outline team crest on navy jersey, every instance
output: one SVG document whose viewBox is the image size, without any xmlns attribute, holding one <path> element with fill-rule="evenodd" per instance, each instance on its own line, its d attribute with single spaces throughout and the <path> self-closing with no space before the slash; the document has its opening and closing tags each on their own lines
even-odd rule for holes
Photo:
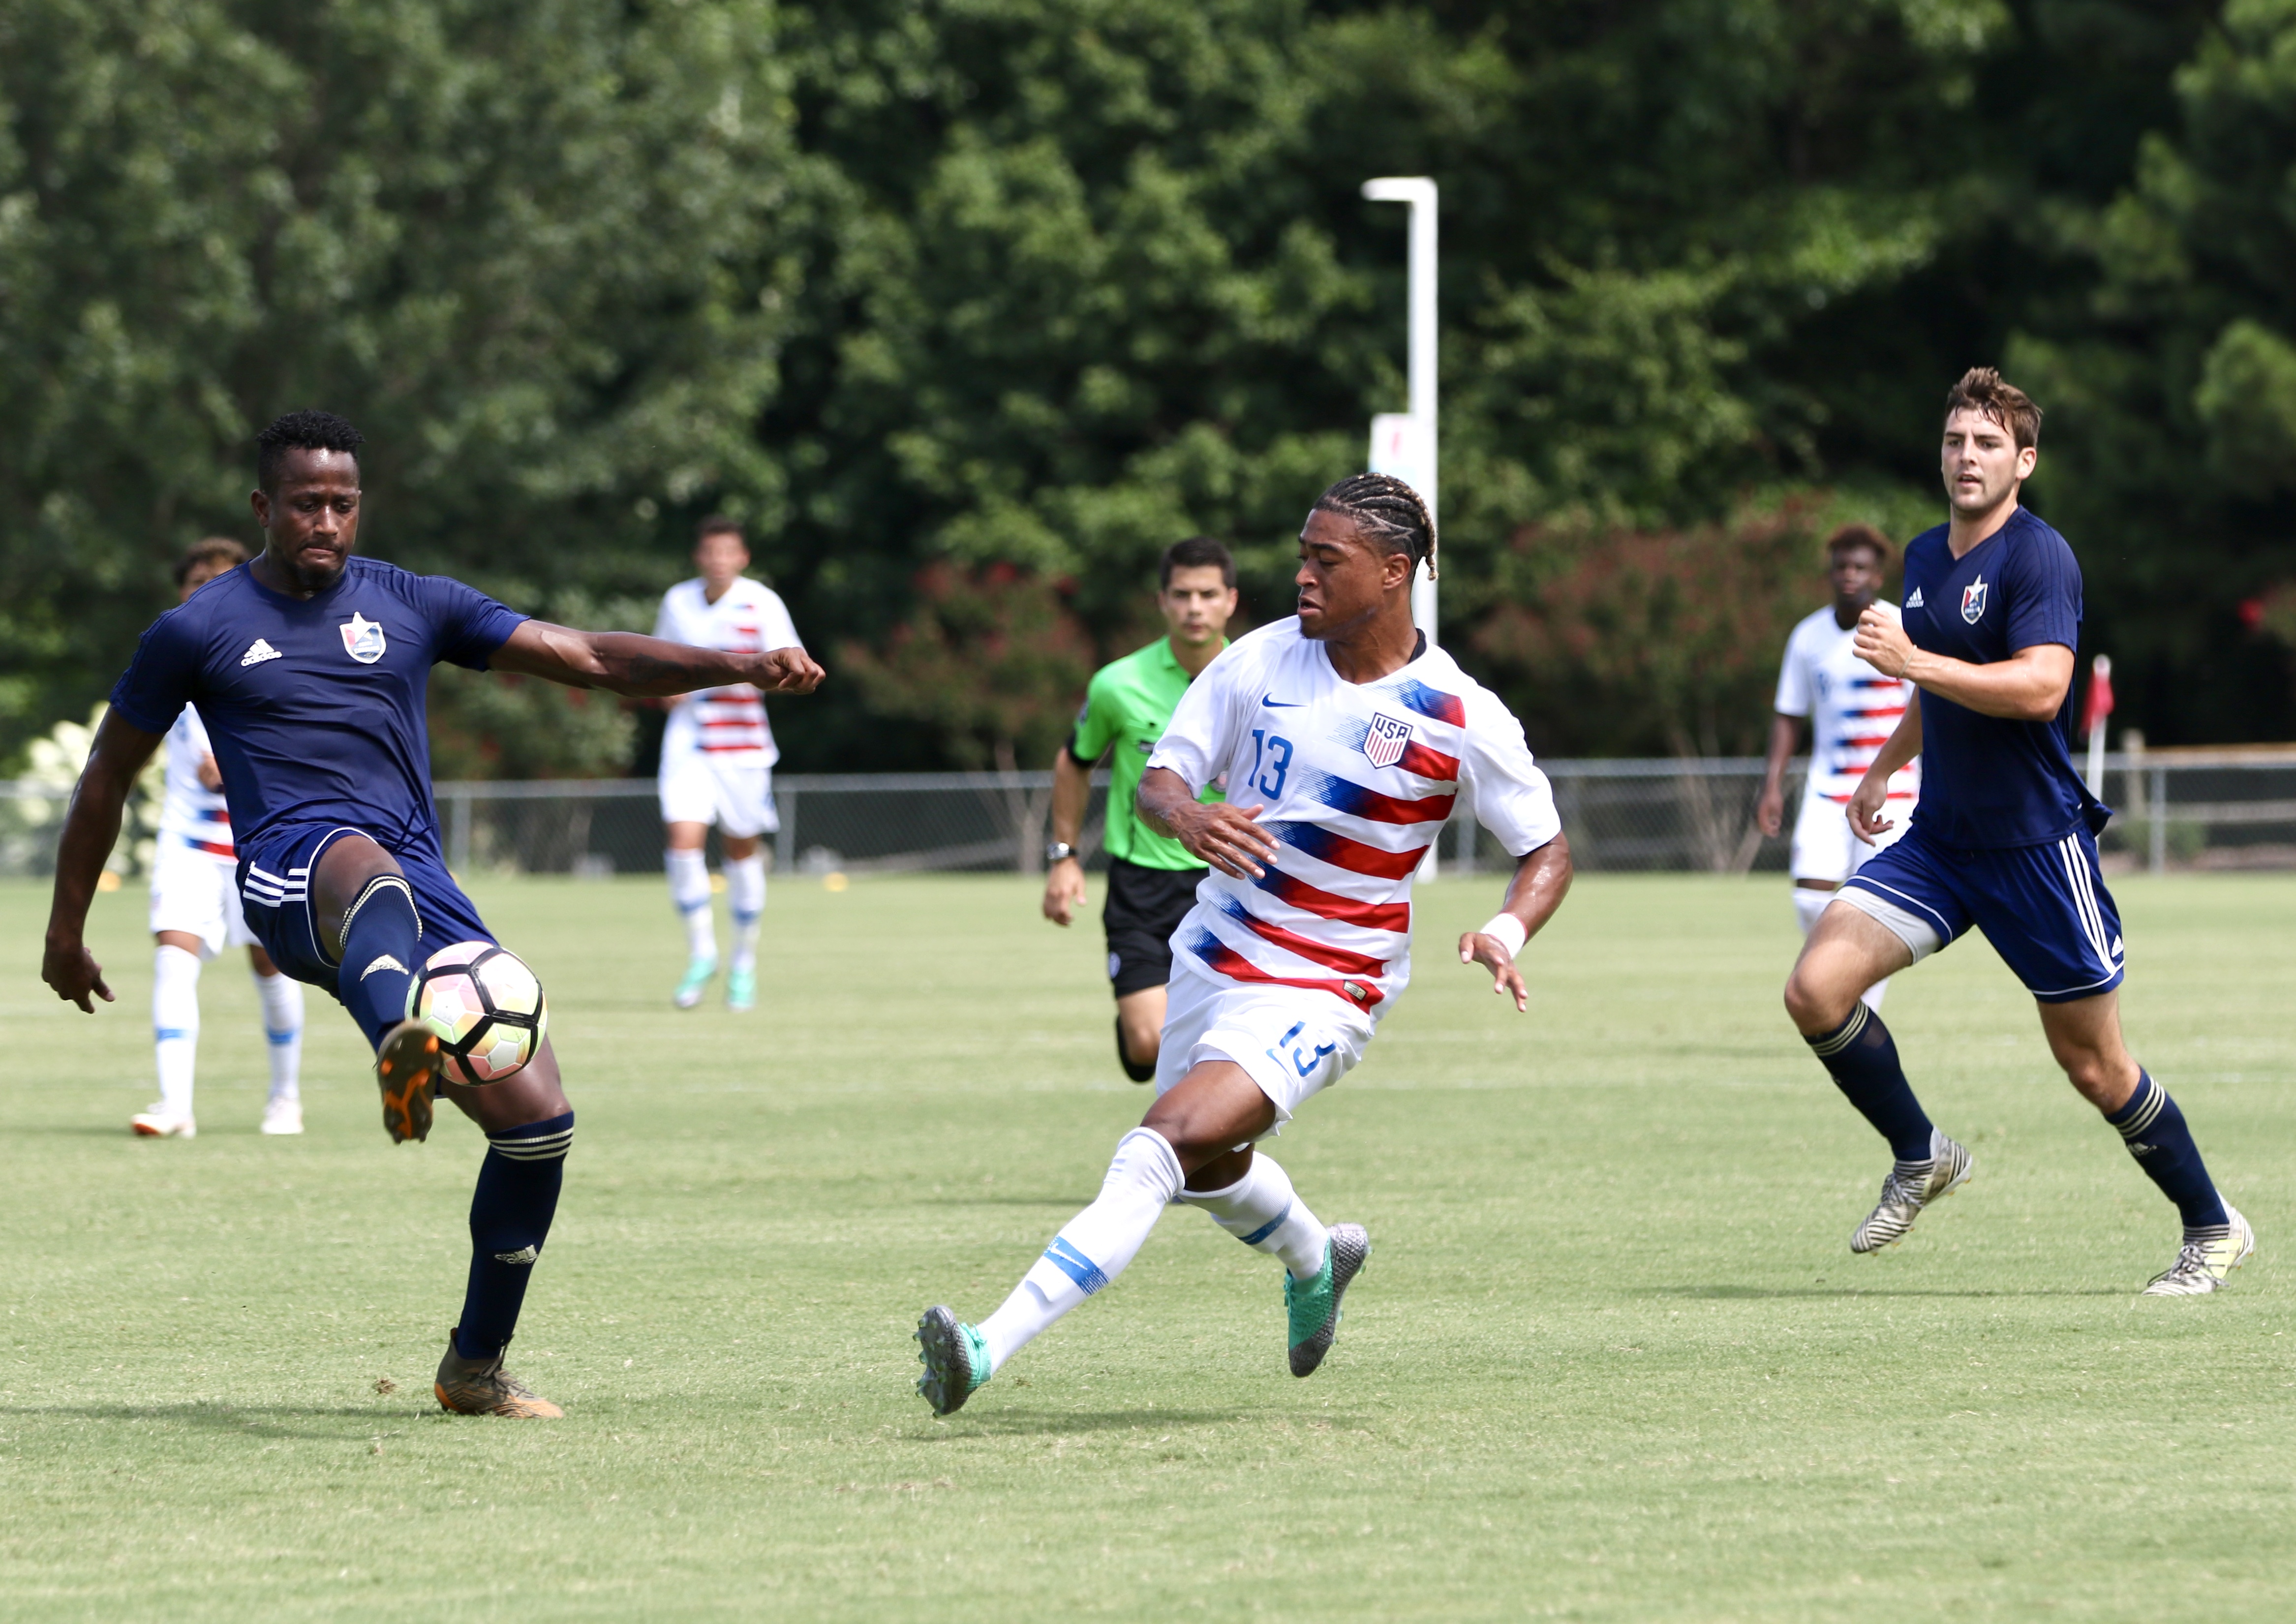
<svg viewBox="0 0 2296 1624">
<path fill-rule="evenodd" d="M 386 641 L 383 628 L 379 622 L 368 620 L 358 611 L 355 611 L 352 619 L 338 627 L 347 652 L 356 662 L 372 664 L 379 660 L 386 651 Z"/>
<path fill-rule="evenodd" d="M 1974 625 L 1983 615 L 1988 602 L 1988 586 L 1980 576 L 1965 588 L 1962 596 L 1961 613 L 1965 622 Z"/>
<path fill-rule="evenodd" d="M 1361 748 L 1373 766 L 1382 768 L 1395 765 L 1401 758 L 1411 737 L 1411 724 L 1381 714 L 1374 714 Z"/>
</svg>

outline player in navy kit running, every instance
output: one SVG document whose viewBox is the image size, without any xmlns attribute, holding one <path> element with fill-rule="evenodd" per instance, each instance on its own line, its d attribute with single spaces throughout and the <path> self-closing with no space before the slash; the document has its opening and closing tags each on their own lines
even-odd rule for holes
<svg viewBox="0 0 2296 1624">
<path fill-rule="evenodd" d="M 562 1413 L 502 1370 L 529 1275 L 552 1224 L 574 1121 L 550 1045 L 512 1078 L 479 1088 L 443 1079 L 436 1039 L 407 1016 L 413 976 L 430 949 L 492 935 L 445 867 L 430 788 L 424 697 L 431 665 L 441 659 L 627 695 L 668 695 L 737 682 L 783 692 L 810 692 L 823 673 L 800 649 L 729 654 L 633 635 L 586 633 L 530 620 L 463 584 L 353 556 L 360 510 L 357 430 L 329 414 L 299 411 L 275 422 L 260 436 L 254 515 L 268 538 L 264 553 L 221 576 L 148 629 L 101 726 L 62 835 L 42 976 L 59 996 L 93 1013 L 92 997 L 112 997 L 82 935 L 90 900 L 134 779 L 187 701 L 197 703 L 226 788 L 239 849 L 239 887 L 247 921 L 276 965 L 342 1001 L 376 1049 L 386 1127 L 395 1143 L 428 1136 L 434 1089 L 478 1123 L 489 1140 L 470 1214 L 473 1251 L 463 1309 L 439 1369 L 435 1390 L 448 1410 L 545 1419 Z"/>
<path fill-rule="evenodd" d="M 2183 1241 L 2176 1261 L 2146 1286 L 2146 1295 L 2198 1294 L 2218 1290 L 2254 1248 L 2251 1226 L 2216 1191 L 2178 1106 L 2127 1052 L 2117 1005 L 2124 958 L 2119 916 L 2099 871 L 2095 837 L 2109 816 L 2074 772 L 2070 755 L 2071 685 L 2082 609 L 2080 570 L 2065 539 L 2018 503 L 2036 461 L 2040 410 L 1989 367 L 1967 373 L 1948 395 L 1941 469 L 1952 519 L 1913 540 L 1905 553 L 1902 626 L 1869 607 L 1857 627 L 1857 653 L 1885 676 L 1915 682 L 1921 693 L 1854 792 L 1847 812 L 1853 832 L 1869 844 L 1891 825 L 1883 810 L 1890 775 L 1919 754 L 1923 767 L 1921 799 L 1904 837 L 1857 869 L 1823 915 L 1788 982 L 1784 1000 L 1795 1023 L 1846 1095 L 1891 1144 L 1895 1161 L 1874 1210 L 1852 1235 L 1852 1251 L 1872 1252 L 1898 1241 L 1925 1207 L 1966 1181 L 1973 1165 L 1967 1151 L 1933 1127 L 1907 1085 L 1890 1033 L 1858 997 L 1872 984 L 1950 943 L 1975 924 L 2035 997 L 2052 1052 L 2076 1089 L 2101 1111 L 2183 1218 Z"/>
</svg>

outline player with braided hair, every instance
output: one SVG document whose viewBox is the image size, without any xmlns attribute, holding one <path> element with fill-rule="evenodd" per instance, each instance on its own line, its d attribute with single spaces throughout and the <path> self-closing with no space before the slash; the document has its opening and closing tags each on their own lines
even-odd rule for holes
<svg viewBox="0 0 2296 1624">
<path fill-rule="evenodd" d="M 1136 800 L 1144 823 L 1169 834 L 1210 870 L 1170 943 L 1173 961 L 1155 1077 L 1159 1097 L 1139 1127 L 1121 1138 L 1096 1201 L 1068 1223 L 997 1310 L 976 1327 L 936 1306 L 921 1318 L 922 1393 L 938 1415 L 955 1411 L 1014 1353 L 1126 1267 L 1168 1203 L 1201 1206 L 1222 1229 L 1284 1263 L 1289 1367 L 1296 1377 L 1314 1373 L 1332 1344 L 1342 1295 L 1370 1251 L 1363 1226 L 1323 1224 L 1297 1196 L 1285 1172 L 1254 1146 L 1353 1067 L 1408 980 L 1413 875 L 1462 795 L 1517 862 L 1500 914 L 1457 940 L 1460 962 L 1480 964 L 1522 1012 L 1529 998 L 1515 957 L 1562 902 L 1572 871 L 1549 784 L 1532 760 L 1519 721 L 1412 624 L 1409 590 L 1421 561 L 1431 564 L 1436 536 L 1424 504 L 1405 482 L 1374 473 L 1340 481 L 1318 497 L 1300 534 L 1297 614 L 1240 637 L 1191 683 L 1150 759 Z M 1196 799 L 1214 782 L 1226 783 L 1225 802 Z"/>
</svg>

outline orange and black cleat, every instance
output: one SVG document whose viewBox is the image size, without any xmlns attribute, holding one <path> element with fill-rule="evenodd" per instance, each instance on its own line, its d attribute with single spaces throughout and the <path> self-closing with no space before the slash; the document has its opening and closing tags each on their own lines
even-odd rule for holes
<svg viewBox="0 0 2296 1624">
<path fill-rule="evenodd" d="M 422 1023 L 409 1018 L 390 1029 L 377 1050 L 375 1072 L 381 1096 L 384 1126 L 394 1143 L 425 1140 L 433 1120 L 432 1091 L 443 1067 L 439 1036 Z"/>
<path fill-rule="evenodd" d="M 536 1394 L 503 1369 L 503 1356 L 483 1360 L 466 1358 L 457 1352 L 451 1335 L 434 1383 L 434 1391 L 444 1410 L 460 1415 L 488 1415 L 515 1419 L 562 1419 L 562 1409 Z"/>
</svg>

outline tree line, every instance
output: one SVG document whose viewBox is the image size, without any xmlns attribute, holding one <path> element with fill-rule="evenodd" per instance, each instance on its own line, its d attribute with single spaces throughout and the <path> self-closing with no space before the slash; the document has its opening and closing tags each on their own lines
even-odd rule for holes
<svg viewBox="0 0 2296 1624">
<path fill-rule="evenodd" d="M 367 550 L 572 623 L 646 627 L 703 513 L 736 514 L 813 647 L 847 677 L 776 717 L 791 767 L 884 768 L 1046 759 L 1093 661 L 1146 641 L 1154 557 L 1172 538 L 1208 531 L 1235 545 L 1252 618 L 1285 612 L 1292 537 L 1315 491 L 1363 463 L 1368 414 L 1404 406 L 1402 214 L 1358 196 L 1368 176 L 1426 173 L 1441 184 L 1445 642 L 1525 715 L 1536 749 L 1566 754 L 1753 749 L 1785 625 L 1821 600 L 1817 538 L 1853 517 L 1905 537 L 1936 520 L 1939 403 L 1964 366 L 1997 362 L 2048 411 L 2030 503 L 2071 537 L 2088 573 L 2088 642 L 2114 653 L 2123 717 L 2161 742 L 2296 736 L 2296 0 L 1548 0 L 1542 4 L 1229 0 L 1151 8 L 1100 0 L 555 0 L 291 5 L 271 0 L 0 0 L 0 760 L 99 697 L 168 594 L 168 562 L 199 534 L 246 534 L 250 435 L 281 409 L 326 406 L 366 431 Z M 440 773 L 619 771 L 632 752 L 633 718 L 559 694 L 443 677 L 438 697 Z"/>
</svg>

